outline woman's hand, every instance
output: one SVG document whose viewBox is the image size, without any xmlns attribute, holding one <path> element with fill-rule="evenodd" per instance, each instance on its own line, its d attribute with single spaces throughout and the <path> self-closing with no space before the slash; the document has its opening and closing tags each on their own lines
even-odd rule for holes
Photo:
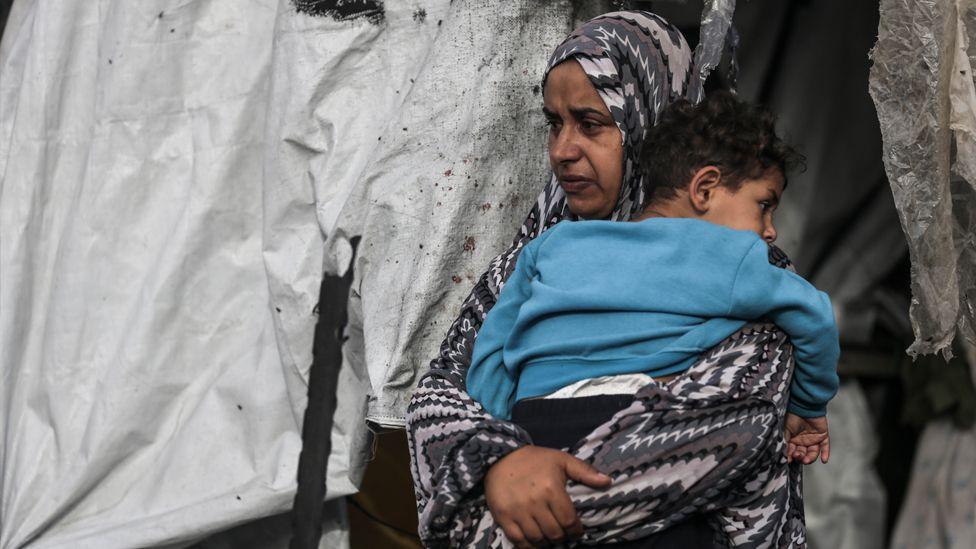
<svg viewBox="0 0 976 549">
<path fill-rule="evenodd" d="M 610 477 L 599 472 L 589 464 L 562 451 L 534 446 L 526 446 L 507 455 L 490 468 L 484 480 L 486 500 L 493 517 L 510 541 L 520 548 L 556 543 L 582 535 L 583 529 L 571 500 L 566 491 L 567 480 L 571 479 L 594 488 L 606 488 L 612 483 Z"/>
<path fill-rule="evenodd" d="M 787 413 L 785 423 L 785 436 L 787 444 L 787 459 L 789 463 L 796 459 L 804 464 L 809 464 L 815 461 L 819 455 L 822 463 L 828 463 L 830 452 L 828 426 L 826 416 L 814 418 L 804 418 L 791 413 Z"/>
</svg>

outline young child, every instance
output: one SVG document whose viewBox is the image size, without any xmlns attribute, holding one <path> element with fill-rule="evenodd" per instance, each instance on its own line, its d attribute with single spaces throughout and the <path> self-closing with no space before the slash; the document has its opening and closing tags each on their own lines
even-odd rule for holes
<svg viewBox="0 0 976 549">
<path fill-rule="evenodd" d="M 787 332 L 794 346 L 795 367 L 787 416 L 788 457 L 801 459 L 812 450 L 827 461 L 826 403 L 837 393 L 838 335 L 829 298 L 798 275 L 770 264 L 768 244 L 777 238 L 772 217 L 786 184 L 785 174 L 803 158 L 774 134 L 772 115 L 726 94 L 715 94 L 697 107 L 681 101 L 670 106 L 646 138 L 640 164 L 645 173 L 646 208 L 634 222 L 584 221 L 559 223 L 528 244 L 521 252 L 514 271 L 480 329 L 467 379 L 468 392 L 496 417 L 510 419 L 514 405 L 542 398 L 578 398 L 592 395 L 633 394 L 641 385 L 686 371 L 700 355 L 752 321 L 766 318 Z"/>
</svg>

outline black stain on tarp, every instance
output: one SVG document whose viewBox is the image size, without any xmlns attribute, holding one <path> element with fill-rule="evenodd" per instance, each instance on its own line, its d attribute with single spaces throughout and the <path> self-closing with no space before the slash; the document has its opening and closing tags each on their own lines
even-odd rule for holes
<svg viewBox="0 0 976 549">
<path fill-rule="evenodd" d="M 416 10 L 413 14 L 413 20 L 419 23 L 424 23 L 427 17 L 427 13 L 425 9 L 421 8 Z"/>
<path fill-rule="evenodd" d="M 385 16 L 384 2 L 380 0 L 291 0 L 298 12 L 314 16 L 329 17 L 337 21 L 352 21 L 360 19 L 365 19 L 374 25 L 384 22 Z"/>
</svg>

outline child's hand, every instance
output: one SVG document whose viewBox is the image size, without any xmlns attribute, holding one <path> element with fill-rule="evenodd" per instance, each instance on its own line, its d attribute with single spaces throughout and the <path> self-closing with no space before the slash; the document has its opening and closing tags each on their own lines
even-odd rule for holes
<svg viewBox="0 0 976 549">
<path fill-rule="evenodd" d="M 787 444 L 787 460 L 791 463 L 794 459 L 800 461 L 804 464 L 809 464 L 815 461 L 819 455 L 823 464 L 828 462 L 830 452 L 827 417 L 823 416 L 814 418 L 804 418 L 791 413 L 787 413 L 785 423 L 785 437 Z"/>
</svg>

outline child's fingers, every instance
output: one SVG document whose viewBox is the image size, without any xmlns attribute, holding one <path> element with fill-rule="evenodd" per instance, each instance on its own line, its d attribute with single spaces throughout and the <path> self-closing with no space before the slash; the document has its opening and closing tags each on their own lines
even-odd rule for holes
<svg viewBox="0 0 976 549">
<path fill-rule="evenodd" d="M 804 433 L 796 435 L 789 440 L 792 442 L 801 446 L 819 446 L 828 436 L 824 433 Z"/>
<path fill-rule="evenodd" d="M 787 442 L 787 447 L 786 454 L 787 458 L 787 462 L 790 463 L 792 462 L 794 454 L 797 448 L 795 444 L 791 442 Z"/>
<path fill-rule="evenodd" d="M 806 447 L 806 452 L 802 459 L 802 463 L 806 465 L 814 462 L 817 458 L 820 453 L 820 445 L 814 445 Z"/>
</svg>

